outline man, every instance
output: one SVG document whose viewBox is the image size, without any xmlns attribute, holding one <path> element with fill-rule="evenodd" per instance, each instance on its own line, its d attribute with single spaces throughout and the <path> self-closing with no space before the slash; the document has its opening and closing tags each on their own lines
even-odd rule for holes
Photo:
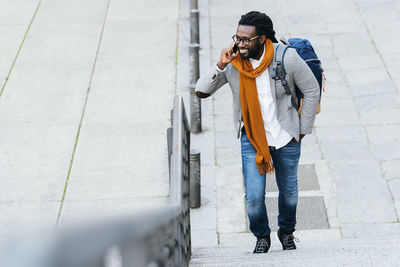
<svg viewBox="0 0 400 267">
<path fill-rule="evenodd" d="M 208 97 L 222 86 L 228 82 L 231 88 L 233 96 L 233 113 L 235 126 L 241 141 L 242 168 L 244 177 L 246 208 L 250 223 L 250 229 L 257 238 L 254 253 L 267 253 L 271 244 L 267 213 L 265 203 L 265 195 L 266 173 L 271 173 L 275 170 L 277 184 L 279 189 L 279 196 L 278 237 L 282 244 L 283 250 L 296 249 L 293 234 L 296 222 L 296 210 L 298 199 L 297 172 L 300 153 L 301 139 L 307 134 L 311 134 L 319 99 L 319 86 L 312 72 L 294 49 L 288 49 L 284 58 L 284 64 L 286 72 L 286 78 L 293 94 L 295 94 L 295 83 L 304 95 L 300 116 L 296 108 L 291 105 L 291 96 L 286 93 L 280 81 L 272 79 L 272 63 L 277 42 L 271 19 L 266 14 L 253 11 L 242 16 L 238 24 L 237 31 L 233 38 L 234 46 L 222 50 L 219 61 L 207 74 L 200 78 L 196 86 L 196 95 L 201 98 Z"/>
</svg>

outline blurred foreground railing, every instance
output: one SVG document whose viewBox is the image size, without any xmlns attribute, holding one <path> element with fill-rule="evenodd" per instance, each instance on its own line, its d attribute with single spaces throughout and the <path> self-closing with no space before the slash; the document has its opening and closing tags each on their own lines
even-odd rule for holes
<svg viewBox="0 0 400 267">
<path fill-rule="evenodd" d="M 191 254 L 190 215 L 189 202 L 189 169 L 190 147 L 190 130 L 184 105 L 181 97 L 177 95 L 174 99 L 174 107 L 171 113 L 171 123 L 172 127 L 168 129 L 168 149 L 170 169 L 170 206 L 137 215 L 131 218 L 105 221 L 100 223 L 77 227 L 55 233 L 53 238 L 39 235 L 37 239 L 31 238 L 22 243 L 10 243 L 0 252 L 3 256 L 0 266 L 5 267 L 127 267 L 146 266 L 150 267 L 165 266 L 188 266 Z"/>
</svg>

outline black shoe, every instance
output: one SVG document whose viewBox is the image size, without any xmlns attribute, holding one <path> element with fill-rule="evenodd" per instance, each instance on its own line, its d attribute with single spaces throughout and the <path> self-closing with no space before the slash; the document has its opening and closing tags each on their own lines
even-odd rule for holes
<svg viewBox="0 0 400 267">
<path fill-rule="evenodd" d="M 295 241 L 297 241 L 298 243 L 299 240 L 293 236 L 293 233 L 284 233 L 279 229 L 277 233 L 279 239 L 282 244 L 282 249 L 285 250 L 295 250 L 296 248 Z"/>
<path fill-rule="evenodd" d="M 257 238 L 257 240 L 255 248 L 253 252 L 254 253 L 267 253 L 270 247 L 271 243 L 270 236 L 265 237 Z"/>
</svg>

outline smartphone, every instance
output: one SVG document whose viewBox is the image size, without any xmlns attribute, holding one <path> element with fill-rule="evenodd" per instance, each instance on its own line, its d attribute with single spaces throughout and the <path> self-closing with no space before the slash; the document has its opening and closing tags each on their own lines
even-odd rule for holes
<svg viewBox="0 0 400 267">
<path fill-rule="evenodd" d="M 233 53 L 236 54 L 238 50 L 238 46 L 235 44 L 234 43 L 233 49 Z"/>
</svg>

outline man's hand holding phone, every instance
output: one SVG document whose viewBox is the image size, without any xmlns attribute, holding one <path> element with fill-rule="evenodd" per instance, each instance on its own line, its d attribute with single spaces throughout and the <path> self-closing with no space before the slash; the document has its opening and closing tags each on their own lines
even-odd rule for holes
<svg viewBox="0 0 400 267">
<path fill-rule="evenodd" d="M 234 44 L 229 48 L 225 48 L 227 49 L 222 50 L 220 58 L 217 64 L 218 68 L 222 70 L 230 63 L 239 55 L 238 50 L 236 44 Z"/>
</svg>

